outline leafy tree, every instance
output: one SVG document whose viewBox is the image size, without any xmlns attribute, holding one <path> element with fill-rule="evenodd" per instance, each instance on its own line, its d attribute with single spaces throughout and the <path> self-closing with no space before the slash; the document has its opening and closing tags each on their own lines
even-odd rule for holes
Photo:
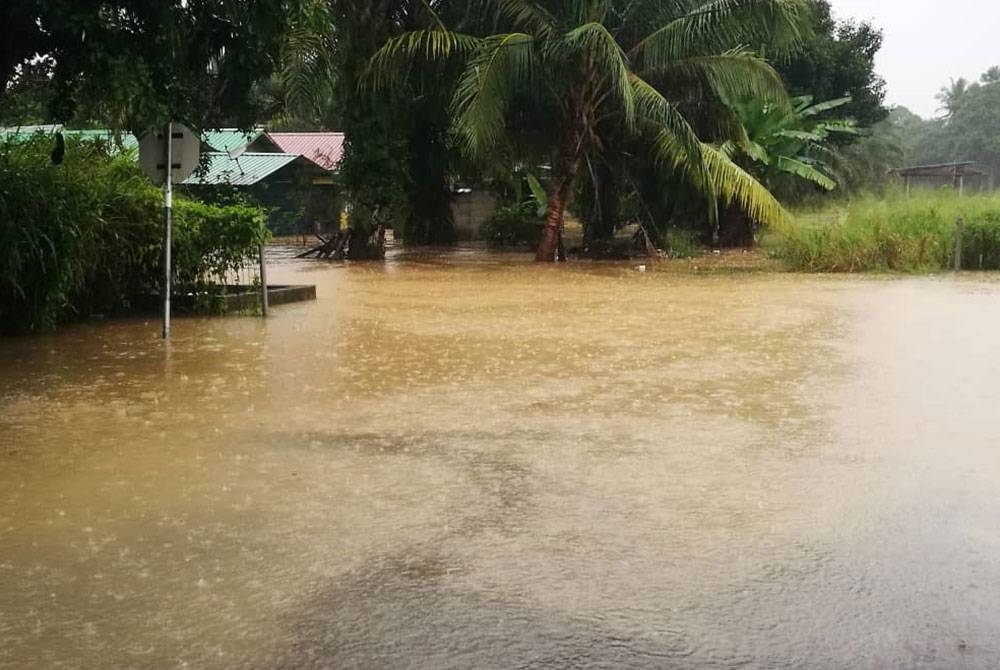
<svg viewBox="0 0 1000 670">
<path fill-rule="evenodd" d="M 440 11 L 461 21 L 460 11 L 471 3 L 450 3 L 434 0 L 310 0 L 310 8 L 295 22 L 285 51 L 283 84 L 293 116 L 305 108 L 313 118 L 335 119 L 346 135 L 345 156 L 341 166 L 341 179 L 351 203 L 352 256 L 381 257 L 382 230 L 390 226 L 407 242 L 422 244 L 451 243 L 455 238 L 449 183 L 453 162 L 446 135 L 448 130 L 447 101 L 441 97 L 449 87 L 439 73 L 412 71 L 394 88 L 375 95 L 360 85 L 373 53 L 390 38 L 406 30 L 434 24 Z"/>
<path fill-rule="evenodd" d="M 845 21 L 840 23 L 833 18 L 828 0 L 809 0 L 809 21 L 811 30 L 806 32 L 801 47 L 791 57 L 776 59 L 776 67 L 786 82 L 790 93 L 795 96 L 811 96 L 816 100 L 829 100 L 850 97 L 852 102 L 837 113 L 852 118 L 862 127 L 869 127 L 884 119 L 888 113 L 884 106 L 885 82 L 875 71 L 875 59 L 882 45 L 883 38 L 881 30 L 866 22 Z"/>
<path fill-rule="evenodd" d="M 992 66 L 982 75 L 980 80 L 982 84 L 987 85 L 996 83 L 1000 83 L 1000 66 Z"/>
<path fill-rule="evenodd" d="M 18 69 L 17 75 L 9 84 L 5 95 L 0 96 L 0 125 L 28 125 L 45 124 L 51 120 L 49 109 L 52 97 L 51 75 L 54 64 L 47 58 L 41 58 L 35 61 L 22 64 Z"/>
<path fill-rule="evenodd" d="M 254 123 L 257 110 L 252 97 L 255 84 L 271 74 L 291 16 L 299 0 L 93 0 L 11 0 L 0 7 L 0 103 L 40 56 L 52 62 L 50 111 L 53 121 L 70 121 L 81 109 L 118 127 L 141 130 L 159 126 L 173 118 L 201 127 L 235 124 L 248 127 Z"/>
<path fill-rule="evenodd" d="M 890 169 L 898 167 L 902 164 L 904 155 L 904 136 L 890 120 L 886 119 L 867 129 L 858 129 L 858 136 L 855 141 L 845 146 L 839 147 L 833 162 L 833 169 L 838 178 L 839 185 L 838 194 L 851 196 L 865 193 L 884 194 L 888 181 L 887 177 Z"/>
<path fill-rule="evenodd" d="M 560 241 L 564 212 L 575 193 L 577 177 L 586 158 L 602 150 L 599 125 L 611 123 L 628 136 L 647 140 L 659 165 L 682 174 L 714 205 L 717 199 L 739 203 L 760 222 L 779 220 L 783 211 L 767 190 L 710 145 L 702 142 L 677 102 L 697 89 L 718 100 L 757 96 L 787 105 L 782 81 L 768 64 L 739 45 L 749 43 L 768 43 L 780 49 L 799 37 L 801 3 L 797 0 L 730 0 L 659 2 L 600 0 L 500 0 L 493 4 L 494 19 L 508 31 L 480 37 L 449 30 L 442 21 L 430 29 L 410 31 L 391 39 L 371 61 L 376 90 L 387 90 L 414 62 L 462 57 L 465 66 L 452 101 L 455 134 L 465 153 L 482 158 L 513 142 L 521 118 L 547 118 L 551 163 L 545 231 L 536 256 L 539 261 L 554 261 Z M 676 92 L 664 94 L 650 80 L 675 85 Z"/>
</svg>

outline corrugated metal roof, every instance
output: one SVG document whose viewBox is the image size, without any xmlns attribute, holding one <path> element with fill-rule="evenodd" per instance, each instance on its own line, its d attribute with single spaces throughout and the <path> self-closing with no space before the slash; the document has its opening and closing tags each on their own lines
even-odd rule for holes
<svg viewBox="0 0 1000 670">
<path fill-rule="evenodd" d="M 81 139 L 106 141 L 110 146 L 115 148 L 120 147 L 126 151 L 137 151 L 139 146 L 138 139 L 130 133 L 119 133 L 109 130 L 64 130 L 63 135 L 67 138 L 76 138 Z"/>
<path fill-rule="evenodd" d="M 266 132 L 265 136 L 269 139 L 285 153 L 301 155 L 326 170 L 335 170 L 343 157 L 345 135 L 343 133 L 327 132 Z"/>
<path fill-rule="evenodd" d="M 296 155 L 277 153 L 244 153 L 236 158 L 230 158 L 228 154 L 223 152 L 210 152 L 203 155 L 206 167 L 204 174 L 199 174 L 200 170 L 183 181 L 183 185 L 220 185 L 249 186 L 253 185 L 300 158 Z"/>
<path fill-rule="evenodd" d="M 35 133 L 53 134 L 62 130 L 64 126 L 57 124 L 49 125 L 23 125 L 4 127 L 0 127 L 0 135 L 13 135 L 17 136 L 24 135 L 29 136 Z"/>
<path fill-rule="evenodd" d="M 248 133 L 239 129 L 231 128 L 225 128 L 221 129 L 204 131 L 202 134 L 202 141 L 215 151 L 224 152 L 235 151 L 250 144 L 262 134 L 262 129 L 256 129 Z"/>
<path fill-rule="evenodd" d="M 139 142 L 133 134 L 104 129 L 68 130 L 61 125 L 42 125 L 40 126 L 20 126 L 0 128 L 0 136 L 7 137 L 14 137 L 20 139 L 29 139 L 33 135 L 38 133 L 49 135 L 61 132 L 66 139 L 78 139 L 107 142 L 112 149 L 120 148 L 125 151 L 137 151 Z"/>
</svg>

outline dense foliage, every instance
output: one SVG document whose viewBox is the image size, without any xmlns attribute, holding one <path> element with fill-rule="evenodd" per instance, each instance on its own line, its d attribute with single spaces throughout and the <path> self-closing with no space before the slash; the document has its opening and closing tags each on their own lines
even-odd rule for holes
<svg viewBox="0 0 1000 670">
<path fill-rule="evenodd" d="M 780 220 L 783 210 L 765 189 L 715 148 L 710 141 L 740 134 L 724 101 L 755 96 L 775 103 L 788 105 L 781 79 L 764 60 L 744 47 L 746 43 L 766 44 L 777 53 L 792 46 L 800 36 L 803 3 L 799 0 L 769 0 L 751 3 L 736 0 L 690 1 L 673 3 L 566 0 L 537 3 L 525 0 L 496 3 L 492 10 L 494 25 L 504 31 L 483 35 L 461 33 L 440 22 L 431 28 L 409 31 L 389 41 L 373 59 L 373 77 L 380 90 L 392 90 L 400 72 L 426 60 L 462 63 L 463 70 L 452 97 L 453 130 L 465 154 L 481 160 L 518 143 L 522 118 L 530 117 L 536 139 L 546 142 L 550 165 L 546 222 L 537 260 L 554 261 L 566 208 L 576 194 L 577 178 L 586 164 L 602 161 L 609 137 L 641 140 L 663 175 L 680 178 L 704 196 L 710 219 L 718 202 L 739 204 L 761 222 Z"/>
<path fill-rule="evenodd" d="M 638 225 L 654 243 L 666 249 L 669 235 L 717 243 L 752 244 L 757 227 L 786 220 L 784 208 L 838 185 L 840 194 L 880 190 L 887 169 L 899 163 L 897 126 L 882 121 L 884 84 L 873 69 L 882 34 L 870 24 L 834 21 L 827 0 L 365 0 L 169 0 L 157 4 L 130 0 L 17 0 L 0 8 L 0 37 L 8 37 L 0 51 L 0 119 L 10 123 L 65 121 L 144 129 L 173 117 L 199 127 L 267 121 L 282 129 L 342 129 L 348 137 L 338 179 L 351 223 L 349 257 L 381 258 L 385 227 L 407 242 L 437 245 L 455 240 L 451 187 L 458 182 L 503 190 L 526 170 L 543 176 L 546 223 L 537 257 L 548 261 L 556 255 L 566 208 L 572 205 L 584 223 L 584 250 L 602 248 L 619 232 Z M 788 93 L 818 101 L 841 100 L 836 106 L 793 105 Z M 962 106 L 956 97 L 942 126 L 962 123 Z M 979 89 L 962 83 L 955 96 Z M 506 210 L 493 222 L 514 220 Z"/>
<path fill-rule="evenodd" d="M 33 140 L 0 143 L 0 331 L 46 330 L 61 321 L 128 310 L 134 298 L 159 292 L 162 279 L 162 193 L 148 182 L 129 156 L 110 157 L 100 143 L 69 141 L 63 165 L 50 165 L 51 138 L 40 135 Z M 177 198 L 175 202 L 174 249 L 174 276 L 180 290 L 194 290 L 208 282 L 225 281 L 254 258 L 267 233 L 260 210 L 240 205 L 220 207 Z"/>
<path fill-rule="evenodd" d="M 481 233 L 487 244 L 493 247 L 506 248 L 526 247 L 536 248 L 541 238 L 544 221 L 543 216 L 539 215 L 536 205 L 530 201 L 499 207 L 495 213 L 484 223 Z"/>
<path fill-rule="evenodd" d="M 28 99 L 45 100 L 45 120 L 61 122 L 99 118 L 118 128 L 141 130 L 160 126 L 172 119 L 202 128 L 233 124 L 249 127 L 256 121 L 255 85 L 273 71 L 290 22 L 301 0 L 91 0 L 84 2 L 65 0 L 8 0 L 0 4 L 0 110 L 9 91 L 27 93 Z M 41 67 L 45 70 L 44 89 L 32 88 Z"/>
<path fill-rule="evenodd" d="M 809 0 L 809 30 L 805 31 L 800 47 L 788 57 L 775 59 L 775 64 L 793 96 L 809 96 L 818 101 L 849 97 L 851 102 L 837 113 L 853 120 L 860 126 L 869 127 L 884 119 L 888 111 L 883 104 L 885 96 L 885 81 L 875 72 L 875 59 L 882 45 L 882 31 L 868 22 L 836 21 L 832 16 L 830 4 L 827 0 Z"/>
</svg>

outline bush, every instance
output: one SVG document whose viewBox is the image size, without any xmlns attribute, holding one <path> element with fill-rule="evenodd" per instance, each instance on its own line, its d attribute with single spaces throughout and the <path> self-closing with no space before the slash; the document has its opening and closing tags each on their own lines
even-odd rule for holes
<svg viewBox="0 0 1000 670">
<path fill-rule="evenodd" d="M 63 164 L 56 166 L 50 163 L 51 137 L 40 135 L 27 141 L 0 140 L 0 332 L 48 329 L 61 322 L 98 314 L 113 314 L 128 310 L 134 297 L 160 292 L 162 273 L 162 198 L 160 190 L 148 182 L 130 156 L 111 157 L 99 143 L 68 141 Z M 236 269 L 255 258 L 257 245 L 267 237 L 262 211 L 246 206 L 217 207 L 175 198 L 174 271 L 179 290 L 193 289 L 212 281 L 227 281 Z"/>
<path fill-rule="evenodd" d="M 800 218 L 796 225 L 775 240 L 774 254 L 796 270 L 830 272 L 859 272 L 882 271 L 925 272 L 950 268 L 953 262 L 956 222 L 961 217 L 966 224 L 963 246 L 966 269 L 1000 269 L 1000 196 L 977 196 L 961 198 L 954 194 L 943 192 L 914 198 L 866 199 L 849 204 L 846 210 Z"/>
<path fill-rule="evenodd" d="M 668 228 L 663 235 L 665 250 L 667 254 L 670 258 L 682 259 L 689 259 L 699 257 L 701 250 L 698 239 L 700 235 L 693 231 L 676 228 Z"/>
<path fill-rule="evenodd" d="M 543 231 L 544 222 L 537 212 L 538 207 L 536 203 L 529 202 L 501 207 L 483 224 L 482 233 L 488 245 L 494 247 L 536 247 L 540 243 Z"/>
</svg>

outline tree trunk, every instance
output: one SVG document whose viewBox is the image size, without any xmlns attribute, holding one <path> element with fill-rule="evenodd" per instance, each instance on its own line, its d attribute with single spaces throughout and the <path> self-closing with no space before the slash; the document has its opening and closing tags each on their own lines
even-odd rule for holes
<svg viewBox="0 0 1000 670">
<path fill-rule="evenodd" d="M 556 261 L 562 235 L 562 230 L 565 210 L 572 198 L 574 181 L 579 167 L 579 139 L 572 139 L 564 145 L 556 165 L 559 166 L 553 172 L 548 195 L 548 204 L 543 235 L 536 254 L 536 262 L 552 262 Z"/>
<path fill-rule="evenodd" d="M 559 244 L 568 190 L 567 185 L 568 181 L 565 176 L 554 177 L 549 190 L 549 199 L 543 235 L 536 254 L 536 262 L 554 262 Z"/>
</svg>

